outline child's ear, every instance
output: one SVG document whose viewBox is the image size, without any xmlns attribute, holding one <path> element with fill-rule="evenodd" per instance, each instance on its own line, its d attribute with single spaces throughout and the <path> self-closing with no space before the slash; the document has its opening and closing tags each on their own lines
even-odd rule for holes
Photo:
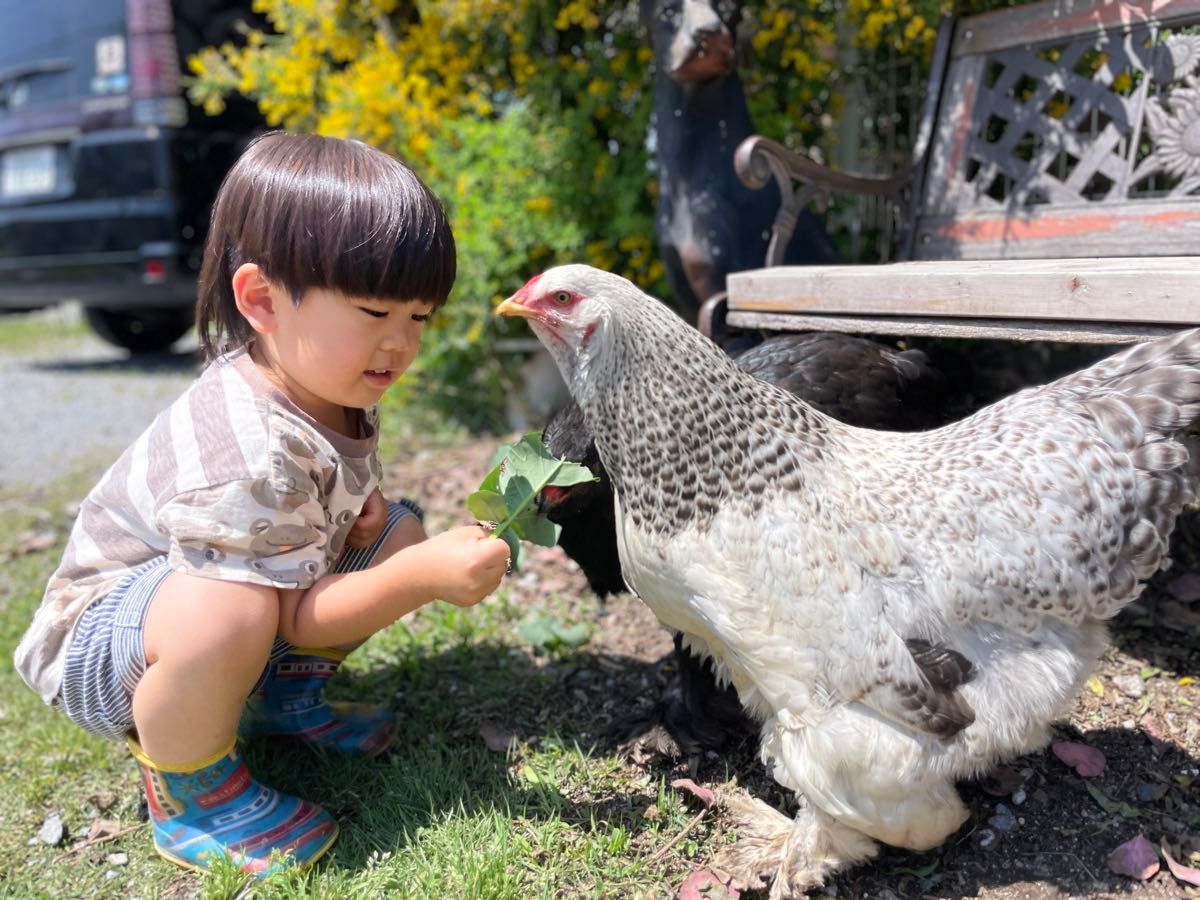
<svg viewBox="0 0 1200 900">
<path fill-rule="evenodd" d="M 276 322 L 273 298 L 271 294 L 271 286 L 257 265 L 252 263 L 243 263 L 232 275 L 232 288 L 238 310 L 255 331 L 260 334 L 268 334 L 275 330 Z"/>
</svg>

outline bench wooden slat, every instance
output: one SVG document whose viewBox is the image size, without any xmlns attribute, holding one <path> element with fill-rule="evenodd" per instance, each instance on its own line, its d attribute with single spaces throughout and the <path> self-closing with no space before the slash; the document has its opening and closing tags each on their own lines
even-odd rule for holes
<svg viewBox="0 0 1200 900">
<path fill-rule="evenodd" d="M 1165 25 L 1200 14 L 1200 2 L 1196 0 L 1145 0 L 1139 3 L 1117 2 L 1110 0 L 1059 0 L 1055 3 L 996 10 L 974 16 L 965 20 L 955 39 L 952 52 L 955 56 L 983 53 L 1018 45 L 1071 38 L 1096 32 L 1152 22 Z"/>
<path fill-rule="evenodd" d="M 1040 320 L 1065 320 L 1171 324 L 1183 327 L 1200 324 L 1200 256 L 1180 257 L 1072 258 L 1067 259 L 914 261 L 877 266 L 784 266 L 731 273 L 728 279 L 729 313 L 749 312 L 938 317 Z"/>
<path fill-rule="evenodd" d="M 1200 246 L 1200 205 L 1193 197 L 1152 201 L 1118 201 L 1069 206 L 1036 206 L 1017 211 L 998 208 L 994 213 L 976 212 L 968 216 L 922 215 L 918 220 L 913 253 L 917 259 L 991 258 L 996 259 L 1019 257 L 1033 253 L 1043 257 L 1100 256 L 1120 256 L 1149 251 L 1164 255 L 1195 253 Z"/>
<path fill-rule="evenodd" d="M 793 313 L 729 312 L 726 324 L 735 328 L 774 331 L 832 331 L 841 333 L 949 338 L 983 338 L 1028 341 L 1043 341 L 1075 343 L 1120 344 L 1150 340 L 1182 330 L 1177 326 L 1161 325 L 1115 325 L 1027 320 L 996 320 L 949 317 L 931 318 L 896 316 L 877 317 L 868 319 L 842 315 L 815 316 Z"/>
</svg>

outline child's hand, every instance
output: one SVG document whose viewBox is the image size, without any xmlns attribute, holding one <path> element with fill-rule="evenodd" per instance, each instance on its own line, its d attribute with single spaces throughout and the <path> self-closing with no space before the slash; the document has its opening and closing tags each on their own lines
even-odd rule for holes
<svg viewBox="0 0 1200 900">
<path fill-rule="evenodd" d="M 491 539 L 489 529 L 476 525 L 455 528 L 431 537 L 419 545 L 428 558 L 431 570 L 441 573 L 437 594 L 440 599 L 461 607 L 471 606 L 479 602 L 498 586 L 510 563 L 508 546 L 503 540 Z"/>
<path fill-rule="evenodd" d="M 353 549 L 361 549 L 371 546 L 381 535 L 386 524 L 388 508 L 385 498 L 377 487 L 367 498 L 359 515 L 346 539 L 346 544 Z"/>
</svg>

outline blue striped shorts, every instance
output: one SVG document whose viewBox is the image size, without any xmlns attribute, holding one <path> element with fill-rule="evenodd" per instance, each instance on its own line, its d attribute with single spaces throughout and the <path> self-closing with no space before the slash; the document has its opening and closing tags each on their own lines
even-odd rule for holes
<svg viewBox="0 0 1200 900">
<path fill-rule="evenodd" d="M 70 719 L 86 730 L 101 737 L 121 739 L 134 727 L 132 707 L 133 693 L 146 669 L 143 635 L 145 620 L 151 602 L 159 586 L 172 571 L 164 555 L 140 565 L 123 578 L 106 597 L 90 606 L 81 617 L 69 647 L 58 702 Z M 408 514 L 423 520 L 423 511 L 414 501 L 403 499 L 389 503 L 387 522 L 382 534 L 371 546 L 361 549 L 347 548 L 333 568 L 334 573 L 357 571 L 368 568 L 393 527 Z M 268 665 L 290 651 L 291 646 L 277 637 L 270 653 Z M 267 675 L 265 668 L 254 691 Z"/>
</svg>

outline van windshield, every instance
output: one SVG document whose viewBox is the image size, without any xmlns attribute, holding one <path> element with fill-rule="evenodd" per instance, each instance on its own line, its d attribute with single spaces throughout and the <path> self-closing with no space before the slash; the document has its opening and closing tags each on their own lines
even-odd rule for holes
<svg viewBox="0 0 1200 900">
<path fill-rule="evenodd" d="M 129 85 L 125 38 L 125 0 L 0 0 L 0 106 L 0 119 L 24 108 L 100 95 L 127 93 Z"/>
</svg>

